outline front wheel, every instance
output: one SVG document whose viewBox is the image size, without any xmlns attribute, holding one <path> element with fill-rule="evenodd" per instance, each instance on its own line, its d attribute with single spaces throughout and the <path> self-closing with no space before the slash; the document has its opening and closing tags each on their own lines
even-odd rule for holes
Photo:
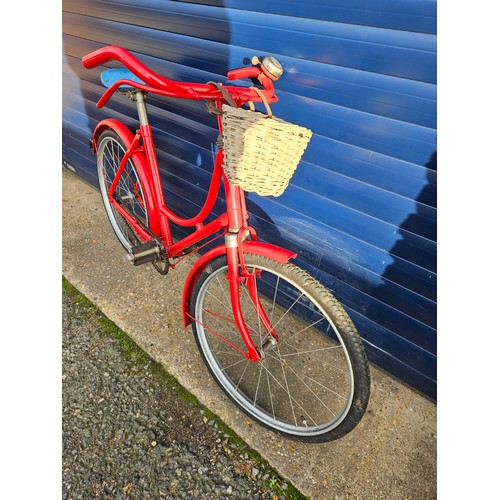
<svg viewBox="0 0 500 500">
<path fill-rule="evenodd" d="M 242 310 L 247 326 L 262 360 L 253 363 L 244 356 L 245 346 L 233 319 L 229 291 L 227 258 L 223 256 L 211 261 L 200 275 L 194 289 L 191 304 L 192 326 L 199 349 L 211 374 L 236 405 L 257 422 L 277 432 L 302 441 L 319 442 L 334 440 L 350 432 L 360 422 L 368 403 L 370 388 L 370 378 L 367 360 L 361 341 L 351 320 L 341 305 L 326 288 L 304 271 L 291 263 L 282 264 L 261 256 L 245 254 L 245 262 L 248 272 L 255 277 L 259 298 L 266 315 L 278 337 L 277 341 L 269 335 L 249 293 L 248 278 L 240 283 Z"/>
</svg>

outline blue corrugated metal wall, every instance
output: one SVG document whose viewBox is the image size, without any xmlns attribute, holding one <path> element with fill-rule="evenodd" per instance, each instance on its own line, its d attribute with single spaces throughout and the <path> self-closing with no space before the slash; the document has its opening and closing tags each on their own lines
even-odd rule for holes
<svg viewBox="0 0 500 500">
<path fill-rule="evenodd" d="M 155 70 L 172 79 L 205 82 L 211 80 L 223 81 L 227 70 L 244 65 L 243 60 L 253 55 L 274 54 L 284 65 L 285 75 L 277 84 L 279 101 L 274 107 L 275 115 L 313 129 L 314 135 L 289 189 L 280 198 L 263 198 L 249 193 L 248 202 L 254 224 L 263 239 L 300 252 L 300 264 L 327 285 L 348 309 L 362 336 L 372 361 L 429 396 L 436 397 L 436 3 L 432 0 L 311 0 L 307 1 L 213 0 L 187 2 L 154 0 L 133 1 L 63 0 L 63 161 L 96 186 L 95 162 L 86 141 L 97 122 L 107 115 L 118 118 L 136 128 L 135 111 L 127 100 L 116 96 L 105 110 L 96 110 L 95 103 L 102 93 L 98 69 L 89 72 L 81 67 L 81 56 L 105 44 L 124 45 Z M 203 103 L 149 97 L 148 102 L 168 198 L 177 211 L 191 216 L 198 210 L 209 181 L 216 133 L 214 119 L 205 112 Z"/>
</svg>

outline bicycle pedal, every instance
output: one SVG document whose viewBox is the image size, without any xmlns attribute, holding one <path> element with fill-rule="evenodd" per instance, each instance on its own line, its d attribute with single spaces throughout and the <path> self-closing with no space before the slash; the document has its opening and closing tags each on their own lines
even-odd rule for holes
<svg viewBox="0 0 500 500">
<path fill-rule="evenodd" d="M 132 247 L 126 258 L 136 266 L 141 265 L 145 263 L 154 261 L 158 259 L 160 254 L 160 248 L 156 242 L 149 242 Z"/>
</svg>

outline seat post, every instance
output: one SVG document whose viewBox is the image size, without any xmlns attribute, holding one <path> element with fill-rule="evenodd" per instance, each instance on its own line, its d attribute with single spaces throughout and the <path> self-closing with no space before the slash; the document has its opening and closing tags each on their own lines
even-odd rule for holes
<svg viewBox="0 0 500 500">
<path fill-rule="evenodd" d="M 136 103 L 140 125 L 140 132 L 143 142 L 143 149 L 148 162 L 153 181 L 152 187 L 154 191 L 156 199 L 157 207 L 163 207 L 165 203 L 160 175 L 158 162 L 155 150 L 151 126 L 149 124 L 145 100 L 145 92 L 138 90 L 129 92 L 128 98 Z M 167 247 L 171 246 L 173 242 L 170 229 L 168 217 L 165 213 L 160 212 L 159 217 L 161 235 L 163 240 L 163 244 Z"/>
<path fill-rule="evenodd" d="M 145 126 L 149 125 L 145 100 L 145 93 L 141 91 L 135 91 L 130 93 L 130 99 L 136 103 L 139 119 L 140 125 Z"/>
</svg>

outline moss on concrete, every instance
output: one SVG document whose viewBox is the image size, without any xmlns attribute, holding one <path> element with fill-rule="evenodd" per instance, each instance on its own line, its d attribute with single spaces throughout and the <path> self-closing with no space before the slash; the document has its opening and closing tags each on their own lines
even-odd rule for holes
<svg viewBox="0 0 500 500">
<path fill-rule="evenodd" d="M 102 328 L 98 334 L 116 339 L 121 347 L 124 356 L 132 365 L 136 373 L 148 370 L 153 374 L 158 382 L 175 394 L 180 401 L 193 407 L 205 421 L 213 421 L 219 433 L 227 441 L 227 445 L 237 459 L 241 459 L 241 474 L 247 474 L 251 479 L 252 467 L 247 467 L 250 463 L 261 471 L 260 477 L 256 479 L 266 489 L 275 493 L 276 500 L 283 498 L 294 500 L 301 500 L 307 498 L 294 487 L 289 481 L 284 478 L 259 454 L 254 450 L 217 416 L 206 407 L 191 393 L 187 390 L 159 363 L 153 359 L 115 324 L 108 318 L 86 297 L 62 276 L 62 284 L 64 292 L 71 296 L 80 308 L 82 313 L 94 317 Z"/>
</svg>

